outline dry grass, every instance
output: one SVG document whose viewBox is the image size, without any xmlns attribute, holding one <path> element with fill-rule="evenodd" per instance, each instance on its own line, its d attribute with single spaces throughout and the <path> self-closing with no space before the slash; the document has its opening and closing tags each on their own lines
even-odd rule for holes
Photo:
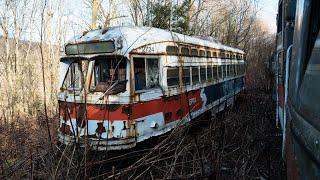
<svg viewBox="0 0 320 180">
<path fill-rule="evenodd" d="M 281 141 L 274 123 L 274 106 L 269 93 L 249 91 L 251 92 L 241 94 L 235 105 L 216 117 L 208 117 L 204 116 L 190 125 L 182 126 L 166 135 L 143 144 L 133 150 L 120 152 L 91 152 L 85 153 L 84 149 L 73 147 L 64 148 L 56 146 L 51 150 L 45 127 L 28 125 L 24 123 L 19 125 L 1 126 L 1 139 L 6 140 L 1 142 L 1 170 L 0 177 L 13 179 L 28 178 L 72 178 L 81 179 L 85 177 L 95 179 L 105 178 L 120 179 L 172 179 L 183 178 L 200 179 L 204 178 L 215 179 L 283 179 L 283 170 L 281 160 Z M 157 144 L 151 141 L 160 141 Z"/>
</svg>

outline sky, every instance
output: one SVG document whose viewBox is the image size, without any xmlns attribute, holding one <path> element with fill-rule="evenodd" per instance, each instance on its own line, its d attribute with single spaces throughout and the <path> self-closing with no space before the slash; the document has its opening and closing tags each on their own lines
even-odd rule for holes
<svg viewBox="0 0 320 180">
<path fill-rule="evenodd" d="M 278 0 L 260 0 L 259 2 L 260 10 L 258 13 L 258 17 L 266 24 L 269 29 L 270 32 L 272 33 L 276 32 L 276 23 Z"/>
</svg>

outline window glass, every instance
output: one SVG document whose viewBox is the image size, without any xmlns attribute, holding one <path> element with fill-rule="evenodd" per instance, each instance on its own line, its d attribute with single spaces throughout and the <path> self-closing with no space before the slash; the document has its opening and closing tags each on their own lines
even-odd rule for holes
<svg viewBox="0 0 320 180">
<path fill-rule="evenodd" d="M 135 90 L 142 90 L 155 88 L 159 86 L 159 60 L 154 58 L 134 58 L 134 64 L 135 86 Z"/>
<path fill-rule="evenodd" d="M 213 71 L 213 79 L 216 80 L 218 79 L 218 73 L 217 75 L 218 71 L 218 66 L 214 66 L 212 67 Z"/>
<path fill-rule="evenodd" d="M 239 65 L 237 64 L 235 64 L 235 74 L 236 76 L 239 75 Z"/>
<path fill-rule="evenodd" d="M 167 70 L 167 83 L 168 87 L 177 86 L 179 86 L 179 68 L 177 67 L 169 67 Z"/>
<path fill-rule="evenodd" d="M 206 66 L 201 66 L 200 69 L 200 76 L 201 82 L 206 82 L 207 78 L 206 80 Z"/>
<path fill-rule="evenodd" d="M 66 54 L 69 55 L 85 54 L 89 54 L 108 53 L 113 52 L 115 51 L 115 47 L 114 42 L 110 41 L 105 41 L 107 42 L 98 42 L 90 43 L 74 44 L 70 44 L 66 45 L 65 50 Z"/>
<path fill-rule="evenodd" d="M 230 77 L 234 76 L 234 70 L 233 66 L 234 68 L 233 64 L 231 64 L 229 65 L 230 71 Z"/>
<path fill-rule="evenodd" d="M 227 69 L 227 65 L 223 65 L 223 78 L 226 78 L 228 75 Z"/>
<path fill-rule="evenodd" d="M 184 67 L 183 70 L 183 75 L 182 79 L 183 81 L 183 85 L 190 85 L 190 68 L 188 67 Z"/>
<path fill-rule="evenodd" d="M 79 90 L 81 86 L 81 70 L 80 63 L 76 62 L 72 62 L 74 63 L 71 63 L 68 69 L 68 71 L 65 79 L 63 84 L 63 88 L 65 89 L 69 89 L 71 90 L 75 89 Z"/>
<path fill-rule="evenodd" d="M 200 56 L 202 57 L 206 57 L 205 52 L 204 50 L 200 50 Z"/>
<path fill-rule="evenodd" d="M 296 106 L 300 113 L 300 114 L 304 116 L 306 120 L 310 122 L 315 128 L 319 129 L 320 127 L 320 89 L 320 33 L 320 29 L 318 32 L 318 36 L 314 38 L 316 42 L 309 42 L 310 46 L 311 46 L 309 51 L 307 51 L 306 56 L 307 67 L 306 67 L 298 93 L 298 100 Z"/>
<path fill-rule="evenodd" d="M 207 51 L 206 53 L 208 58 L 212 57 L 212 55 L 211 51 Z"/>
<path fill-rule="evenodd" d="M 223 65 L 219 65 L 218 68 L 218 74 L 220 79 L 223 79 L 223 73 L 224 75 L 223 70 Z"/>
<path fill-rule="evenodd" d="M 192 49 L 191 51 L 191 55 L 194 56 L 198 56 L 198 50 L 196 49 Z"/>
<path fill-rule="evenodd" d="M 190 54 L 190 52 L 189 48 L 183 47 L 181 49 L 181 54 L 187 56 L 191 55 Z"/>
<path fill-rule="evenodd" d="M 199 82 L 199 68 L 197 67 L 192 67 L 192 84 L 195 85 L 193 84 L 198 84 Z"/>
<path fill-rule="evenodd" d="M 167 46 L 166 49 L 167 54 L 170 55 L 177 55 L 179 51 L 178 48 L 179 47 L 173 46 Z"/>
<path fill-rule="evenodd" d="M 125 90 L 126 78 L 126 59 L 122 57 L 116 57 L 112 56 L 112 57 L 101 56 L 96 58 L 95 59 L 92 76 L 91 78 L 90 89 L 92 91 L 101 92 L 105 92 L 108 90 L 107 94 L 111 94 L 118 93 Z"/>
<path fill-rule="evenodd" d="M 159 86 L 159 64 L 158 59 L 150 58 L 151 59 L 146 59 L 147 76 L 147 88 L 154 88 Z"/>
<path fill-rule="evenodd" d="M 223 59 L 225 58 L 225 53 L 224 52 L 220 52 L 220 58 Z"/>
<path fill-rule="evenodd" d="M 213 52 L 213 57 L 216 57 L 214 58 L 218 57 L 218 56 L 217 52 Z"/>
<path fill-rule="evenodd" d="M 212 66 L 207 66 L 207 79 L 211 81 L 213 79 L 213 75 L 212 72 L 213 74 L 212 70 Z"/>
<path fill-rule="evenodd" d="M 145 63 L 145 59 L 143 58 L 133 58 L 134 64 L 134 72 L 135 86 L 135 90 L 139 90 L 146 89 L 146 80 Z"/>
</svg>

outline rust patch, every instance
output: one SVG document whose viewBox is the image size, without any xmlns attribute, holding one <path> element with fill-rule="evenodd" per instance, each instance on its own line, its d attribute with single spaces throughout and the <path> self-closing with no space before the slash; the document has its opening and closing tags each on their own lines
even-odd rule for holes
<svg viewBox="0 0 320 180">
<path fill-rule="evenodd" d="M 80 104 L 79 107 L 77 114 L 77 118 L 76 119 L 78 128 L 79 127 L 84 128 L 86 125 L 86 108 L 85 104 Z"/>
<path fill-rule="evenodd" d="M 62 124 L 59 129 L 61 132 L 65 134 L 70 135 L 72 134 L 70 130 L 70 126 L 65 123 L 62 123 Z"/>
<path fill-rule="evenodd" d="M 171 120 L 172 116 L 172 112 L 168 112 L 164 114 L 164 118 L 166 122 Z"/>
<path fill-rule="evenodd" d="M 104 126 L 103 127 L 103 123 L 97 123 L 98 127 L 96 130 L 96 134 L 97 133 L 100 135 L 105 132 L 106 132 L 106 130 Z"/>
</svg>

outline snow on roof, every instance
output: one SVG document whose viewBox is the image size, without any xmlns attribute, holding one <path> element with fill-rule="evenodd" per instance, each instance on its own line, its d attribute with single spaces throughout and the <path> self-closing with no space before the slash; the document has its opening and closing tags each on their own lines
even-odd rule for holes
<svg viewBox="0 0 320 180">
<path fill-rule="evenodd" d="M 193 37 L 165 30 L 152 27 L 125 26 L 119 26 L 115 27 L 111 27 L 106 29 L 101 29 L 93 30 L 88 32 L 83 35 L 76 36 L 67 43 L 73 44 L 93 41 L 109 41 L 111 40 L 115 42 L 116 46 L 122 43 L 121 48 L 122 46 L 121 53 L 126 55 L 132 50 L 145 45 L 153 43 L 166 42 L 170 41 L 175 42 L 193 44 L 208 47 L 241 53 L 245 53 L 243 51 L 238 49 L 223 45 L 220 43 L 204 39 L 201 39 L 197 37 Z"/>
</svg>

